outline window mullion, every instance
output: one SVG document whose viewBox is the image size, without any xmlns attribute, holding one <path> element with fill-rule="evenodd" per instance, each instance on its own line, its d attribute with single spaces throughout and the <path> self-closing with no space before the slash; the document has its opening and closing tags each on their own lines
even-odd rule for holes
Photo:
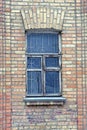
<svg viewBox="0 0 87 130">
<path fill-rule="evenodd" d="M 46 57 L 42 56 L 42 85 L 43 93 L 43 97 L 45 94 L 45 58 Z"/>
</svg>

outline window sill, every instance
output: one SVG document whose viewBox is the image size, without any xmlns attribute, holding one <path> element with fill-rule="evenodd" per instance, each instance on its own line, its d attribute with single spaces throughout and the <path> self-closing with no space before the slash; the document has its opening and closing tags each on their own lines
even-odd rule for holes
<svg viewBox="0 0 87 130">
<path fill-rule="evenodd" d="M 66 98 L 62 97 L 25 97 L 24 100 L 25 104 L 28 105 L 64 105 L 64 104 L 66 100 Z"/>
</svg>

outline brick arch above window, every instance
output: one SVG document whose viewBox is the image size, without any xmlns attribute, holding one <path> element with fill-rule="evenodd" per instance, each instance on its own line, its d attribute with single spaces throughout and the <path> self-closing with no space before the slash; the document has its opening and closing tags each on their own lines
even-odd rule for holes
<svg viewBox="0 0 87 130">
<path fill-rule="evenodd" d="M 62 30 L 63 26 L 63 25 L 65 10 L 60 9 L 62 8 L 58 9 L 60 8 L 45 7 L 37 7 L 33 8 L 35 7 L 30 8 L 32 7 L 25 9 L 21 9 L 21 14 L 22 16 L 25 29 L 26 30 L 32 29 L 51 28 L 59 30 Z"/>
</svg>

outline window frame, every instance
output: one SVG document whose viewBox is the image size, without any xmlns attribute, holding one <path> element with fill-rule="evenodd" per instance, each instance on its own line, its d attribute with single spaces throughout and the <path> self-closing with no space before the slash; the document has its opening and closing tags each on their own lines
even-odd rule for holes
<svg viewBox="0 0 87 130">
<path fill-rule="evenodd" d="M 62 96 L 62 71 L 61 73 L 62 65 L 62 54 L 61 50 L 62 52 L 61 43 L 61 33 L 60 31 L 52 30 L 42 30 L 44 31 L 40 30 L 28 30 L 26 33 L 26 97 L 57 97 L 55 96 L 59 97 Z M 42 96 L 41 94 L 35 94 L 37 95 L 33 94 L 28 94 L 28 87 L 27 80 L 28 76 L 27 78 L 27 72 L 29 71 L 41 71 L 39 72 L 43 73 L 42 75 L 41 73 L 42 85 L 42 90 L 43 88 L 45 89 L 45 74 L 47 71 L 52 71 L 59 72 L 59 81 L 60 85 L 59 87 L 59 91 L 56 95 L 55 93 L 49 94 L 45 93 L 45 90 L 43 90 L 42 92 Z M 35 33 L 47 33 L 47 34 L 49 33 L 58 34 L 58 44 L 56 44 L 60 46 L 58 46 L 59 48 L 59 53 L 27 53 L 28 36 L 29 32 L 30 34 Z M 27 66 L 27 58 L 30 57 L 41 57 L 41 69 L 29 69 L 28 71 Z M 46 67 L 45 62 L 45 58 L 47 57 L 59 57 L 59 61 L 60 67 L 58 66 L 57 68 L 53 67 L 55 68 L 51 67 L 53 68 L 49 67 Z M 44 76 L 42 76 L 43 74 L 44 74 Z M 45 72 L 42 71 L 44 70 Z"/>
</svg>

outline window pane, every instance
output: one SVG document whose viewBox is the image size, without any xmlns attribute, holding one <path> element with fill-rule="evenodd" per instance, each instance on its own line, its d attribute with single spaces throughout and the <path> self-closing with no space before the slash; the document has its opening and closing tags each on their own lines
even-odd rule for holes
<svg viewBox="0 0 87 130">
<path fill-rule="evenodd" d="M 41 72 L 34 72 L 36 71 L 33 72 L 29 71 L 31 72 L 27 72 L 27 78 L 28 90 L 28 94 L 32 94 L 30 95 L 34 94 L 38 94 L 42 93 L 42 87 L 41 89 L 42 84 L 41 79 Z"/>
<path fill-rule="evenodd" d="M 45 87 L 46 85 L 46 93 L 49 94 L 57 94 L 59 91 L 59 85 L 60 87 L 59 80 L 59 72 L 49 71 L 51 72 L 46 72 L 45 78 L 46 82 Z"/>
<path fill-rule="evenodd" d="M 27 52 L 30 53 L 58 53 L 59 50 L 58 45 L 58 34 L 53 34 L 49 33 L 45 34 L 47 33 L 31 33 L 33 34 L 28 34 L 27 37 L 28 37 L 27 40 Z"/>
<path fill-rule="evenodd" d="M 45 59 L 46 67 L 58 67 L 59 65 L 59 57 L 46 57 Z"/>
<path fill-rule="evenodd" d="M 40 69 L 41 67 L 41 58 L 39 57 L 28 57 L 27 60 L 27 68 L 30 69 Z"/>
</svg>

